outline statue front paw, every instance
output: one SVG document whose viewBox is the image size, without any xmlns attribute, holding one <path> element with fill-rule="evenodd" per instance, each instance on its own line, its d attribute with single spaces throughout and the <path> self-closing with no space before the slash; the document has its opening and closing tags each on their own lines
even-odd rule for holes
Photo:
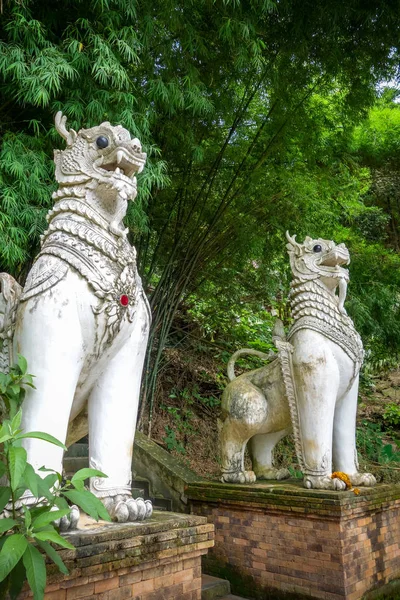
<svg viewBox="0 0 400 600">
<path fill-rule="evenodd" d="M 303 480 L 304 487 L 308 489 L 321 489 L 343 491 L 346 489 L 346 483 L 340 479 L 336 478 L 331 478 L 329 475 L 317 476 L 306 475 Z"/>
<path fill-rule="evenodd" d="M 153 508 L 150 500 L 145 500 L 142 498 L 133 499 L 130 495 L 120 494 L 115 496 L 103 498 L 102 501 L 109 513 L 113 521 L 122 523 L 127 522 L 141 521 L 152 516 Z"/>
<path fill-rule="evenodd" d="M 76 505 L 72 505 L 71 508 L 70 514 L 65 516 L 60 519 L 55 521 L 55 523 L 59 528 L 60 532 L 64 532 L 71 531 L 77 529 L 78 522 L 80 517 L 80 510 Z"/>
<path fill-rule="evenodd" d="M 235 472 L 223 473 L 221 480 L 222 482 L 233 483 L 238 483 L 242 484 L 247 483 L 254 483 L 256 480 L 256 474 L 252 471 L 239 471 Z"/>
<path fill-rule="evenodd" d="M 351 482 L 353 486 L 359 486 L 372 487 L 376 485 L 377 481 L 373 474 L 369 473 L 354 473 L 356 474 L 349 475 Z"/>
<path fill-rule="evenodd" d="M 257 480 L 281 480 L 286 479 L 290 477 L 290 473 L 288 469 L 284 468 L 279 469 L 273 468 L 262 470 L 256 473 Z"/>
</svg>

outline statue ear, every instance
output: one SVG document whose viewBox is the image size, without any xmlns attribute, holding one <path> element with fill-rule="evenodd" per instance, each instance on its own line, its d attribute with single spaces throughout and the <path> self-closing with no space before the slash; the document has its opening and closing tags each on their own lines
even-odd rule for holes
<svg viewBox="0 0 400 600">
<path fill-rule="evenodd" d="M 58 133 L 66 140 L 67 146 L 72 146 L 75 141 L 77 137 L 77 133 L 74 129 L 67 130 L 66 123 L 67 117 L 61 113 L 63 112 L 59 110 L 55 116 L 55 126 Z"/>
<path fill-rule="evenodd" d="M 309 237 L 311 236 L 306 236 L 306 238 L 304 240 L 303 244 L 307 244 L 313 241 L 313 238 Z"/>
</svg>

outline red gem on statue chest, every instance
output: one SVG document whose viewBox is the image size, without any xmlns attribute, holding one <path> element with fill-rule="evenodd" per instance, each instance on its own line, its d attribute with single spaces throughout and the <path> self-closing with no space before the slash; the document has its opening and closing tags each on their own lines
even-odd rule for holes
<svg viewBox="0 0 400 600">
<path fill-rule="evenodd" d="M 124 294 L 122 294 L 120 298 L 120 304 L 125 307 L 128 306 L 129 302 L 129 298 L 128 295 Z"/>
</svg>

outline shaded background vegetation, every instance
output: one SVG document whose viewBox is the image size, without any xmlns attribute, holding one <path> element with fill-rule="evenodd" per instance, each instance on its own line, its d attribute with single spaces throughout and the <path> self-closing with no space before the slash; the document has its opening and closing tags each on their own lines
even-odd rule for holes
<svg viewBox="0 0 400 600">
<path fill-rule="evenodd" d="M 50 3 L 43 0 L 3 0 L 0 18 L 0 269 L 11 273 L 23 282 L 38 247 L 54 185 L 52 151 L 62 143 L 53 129 L 53 114 L 62 108 L 73 128 L 93 125 L 105 120 L 122 124 L 142 140 L 150 159 L 140 181 L 140 194 L 127 216 L 131 239 L 139 250 L 139 267 L 153 308 L 154 316 L 143 384 L 141 426 L 151 434 L 154 412 L 172 415 L 165 438 L 174 440 L 179 432 L 187 397 L 202 411 L 213 413 L 224 380 L 219 367 L 237 346 L 270 347 L 273 315 L 278 314 L 288 323 L 286 299 L 290 276 L 285 251 L 284 233 L 330 238 L 348 244 L 352 258 L 348 308 L 367 347 L 367 373 L 396 363 L 400 346 L 399 289 L 400 282 L 399 229 L 400 108 L 395 87 L 399 74 L 400 2 L 392 0 L 330 0 L 295 2 L 291 0 L 84 0 Z M 184 366 L 186 356 L 201 367 Z"/>
</svg>

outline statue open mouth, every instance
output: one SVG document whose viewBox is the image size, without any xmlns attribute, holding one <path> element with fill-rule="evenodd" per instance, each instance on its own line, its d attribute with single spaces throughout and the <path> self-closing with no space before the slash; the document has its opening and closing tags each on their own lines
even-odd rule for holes
<svg viewBox="0 0 400 600">
<path fill-rule="evenodd" d="M 321 258 L 320 264 L 324 266 L 328 266 L 332 267 L 350 264 L 350 256 L 348 250 L 344 244 L 339 244 L 333 248 L 330 252 L 323 256 Z"/>
<path fill-rule="evenodd" d="M 111 172 L 129 183 L 135 182 L 135 176 L 142 171 L 146 160 L 146 154 L 139 151 L 139 149 L 135 152 L 132 148 L 124 145 L 116 148 L 107 156 L 102 155 L 94 165 L 97 170 L 104 173 L 104 171 Z"/>
</svg>

